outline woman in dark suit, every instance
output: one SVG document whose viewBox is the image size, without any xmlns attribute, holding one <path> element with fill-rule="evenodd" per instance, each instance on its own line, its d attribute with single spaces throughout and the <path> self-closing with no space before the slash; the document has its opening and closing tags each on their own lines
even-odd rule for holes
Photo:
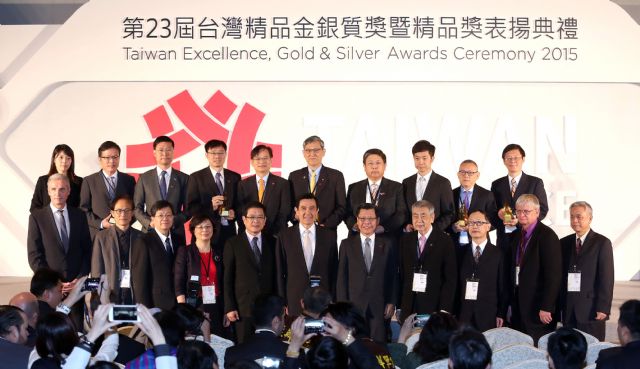
<svg viewBox="0 0 640 369">
<path fill-rule="evenodd" d="M 75 162 L 73 150 L 67 144 L 60 144 L 55 146 L 51 156 L 49 173 L 38 178 L 32 199 L 30 209 L 30 213 L 34 210 L 47 206 L 50 202 L 47 186 L 47 182 L 50 175 L 57 173 L 65 175 L 69 178 L 70 186 L 70 194 L 67 200 L 67 205 L 74 207 L 78 207 L 80 202 L 80 191 L 83 178 L 76 175 L 74 171 L 74 166 Z"/>
<path fill-rule="evenodd" d="M 223 303 L 222 299 L 223 271 L 222 253 L 221 248 L 215 246 L 213 242 L 215 231 L 214 223 L 207 214 L 197 214 L 191 220 L 189 227 L 192 234 L 192 243 L 186 247 L 180 248 L 177 253 L 175 262 L 174 279 L 175 291 L 178 303 L 189 303 L 208 313 L 211 324 L 211 332 L 216 335 L 223 336 Z"/>
</svg>

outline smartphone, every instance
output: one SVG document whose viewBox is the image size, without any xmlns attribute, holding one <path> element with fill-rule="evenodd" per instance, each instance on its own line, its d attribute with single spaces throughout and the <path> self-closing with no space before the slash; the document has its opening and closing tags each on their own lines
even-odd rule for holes
<svg viewBox="0 0 640 369">
<path fill-rule="evenodd" d="M 414 321 L 414 327 L 419 328 L 420 328 L 424 327 L 428 320 L 429 320 L 430 316 L 429 314 L 419 314 L 415 316 Z"/>
<path fill-rule="evenodd" d="M 84 284 L 81 290 L 84 291 L 90 291 L 95 292 L 97 291 L 100 284 L 100 278 L 89 278 L 85 279 Z"/>
<path fill-rule="evenodd" d="M 317 333 L 322 333 L 324 330 L 324 321 L 320 319 L 305 319 L 304 328 L 304 334 Z"/>
<path fill-rule="evenodd" d="M 137 306 L 135 305 L 113 305 L 109 312 L 109 318 L 108 316 L 110 322 L 139 322 L 140 320 L 138 315 Z"/>
</svg>

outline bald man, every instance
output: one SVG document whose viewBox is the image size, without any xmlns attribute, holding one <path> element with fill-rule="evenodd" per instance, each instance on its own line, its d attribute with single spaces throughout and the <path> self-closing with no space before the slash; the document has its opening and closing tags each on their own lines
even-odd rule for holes
<svg viewBox="0 0 640 369">
<path fill-rule="evenodd" d="M 39 309 L 37 297 L 29 292 L 21 292 L 11 298 L 9 302 L 9 305 L 20 308 L 25 314 L 27 318 L 27 327 L 28 337 L 25 345 L 32 347 L 36 346 L 35 345 L 36 332 L 35 329 L 39 314 Z"/>
</svg>

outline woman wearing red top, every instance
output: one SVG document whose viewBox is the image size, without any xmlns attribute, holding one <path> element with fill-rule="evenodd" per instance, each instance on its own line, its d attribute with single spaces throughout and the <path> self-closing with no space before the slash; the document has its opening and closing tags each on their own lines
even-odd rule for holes
<svg viewBox="0 0 640 369">
<path fill-rule="evenodd" d="M 210 217 L 205 214 L 196 214 L 191 220 L 189 227 L 192 234 L 192 243 L 186 247 L 178 249 L 175 262 L 174 283 L 178 303 L 189 303 L 208 313 L 211 323 L 211 332 L 216 335 L 223 336 L 223 317 L 222 284 L 223 268 L 221 248 L 217 247 L 213 241 L 216 230 Z"/>
</svg>

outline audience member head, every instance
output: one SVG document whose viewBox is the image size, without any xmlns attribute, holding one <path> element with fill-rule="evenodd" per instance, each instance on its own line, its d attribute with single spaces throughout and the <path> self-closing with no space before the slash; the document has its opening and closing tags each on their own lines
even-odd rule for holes
<svg viewBox="0 0 640 369">
<path fill-rule="evenodd" d="M 626 345 L 630 342 L 640 340 L 640 300 L 633 299 L 625 302 L 620 306 L 620 314 L 618 322 L 618 327 L 617 329 L 619 338 L 622 345 Z"/>
<path fill-rule="evenodd" d="M 574 329 L 566 327 L 561 327 L 549 336 L 547 348 L 549 365 L 550 369 L 579 369 L 584 367 L 587 350 L 587 343 L 585 338 L 581 333 Z"/>
<path fill-rule="evenodd" d="M 311 369 L 323 369 L 344 368 L 348 368 L 348 354 L 344 345 L 332 337 L 324 336 L 313 346 L 310 349 L 306 356 L 308 368 Z"/>
<path fill-rule="evenodd" d="M 218 369 L 218 359 L 215 352 L 210 345 L 202 341 L 194 340 L 188 340 L 181 344 L 178 349 L 177 354 L 178 367 L 181 369 Z"/>
<path fill-rule="evenodd" d="M 50 168 L 48 174 L 49 176 L 56 173 L 65 174 L 71 181 L 77 184 L 78 180 L 74 170 L 75 166 L 74 152 L 68 145 L 64 144 L 59 144 L 54 147 L 51 157 Z"/>
<path fill-rule="evenodd" d="M 301 302 L 301 306 L 304 312 L 308 315 L 312 317 L 317 319 L 320 315 L 328 306 L 331 302 L 332 298 L 330 293 L 326 289 L 319 287 L 310 287 L 306 289 L 303 295 Z"/>
<path fill-rule="evenodd" d="M 181 320 L 184 327 L 187 333 L 191 335 L 202 335 L 201 326 L 205 319 L 203 312 L 188 304 L 184 303 L 180 303 L 175 306 L 173 310 Z"/>
<path fill-rule="evenodd" d="M 35 328 L 39 315 L 39 308 L 37 298 L 35 295 L 29 292 L 21 292 L 14 296 L 10 300 L 8 304 L 20 308 L 25 314 L 27 319 L 27 323 L 31 328 Z"/>
<path fill-rule="evenodd" d="M 451 337 L 449 345 L 449 368 L 454 369 L 487 369 L 491 367 L 491 363 L 492 351 L 484 335 L 472 329 L 465 329 L 456 333 Z"/>
<path fill-rule="evenodd" d="M 9 305 L 0 305 L 0 336 L 1 338 L 16 344 L 25 344 L 28 338 L 27 325 L 27 317 L 21 309 L 15 306 Z"/>
<path fill-rule="evenodd" d="M 455 318 L 451 314 L 441 311 L 431 314 L 428 320 L 420 333 L 419 339 L 413 350 L 425 362 L 435 361 L 449 357 L 449 341 L 453 334 L 458 329 L 458 324 Z"/>
<path fill-rule="evenodd" d="M 341 324 L 346 328 L 352 331 L 352 335 L 356 338 L 369 337 L 369 331 L 364 318 L 362 314 L 357 307 L 350 302 L 337 302 L 328 305 L 327 309 L 322 314 L 322 316 L 329 316 Z"/>
<path fill-rule="evenodd" d="M 161 311 L 153 315 L 160 327 L 165 338 L 167 344 L 173 347 L 178 347 L 184 340 L 186 333 L 186 329 L 182 320 L 175 312 L 169 311 Z"/>
<path fill-rule="evenodd" d="M 73 349 L 79 342 L 78 336 L 74 326 L 70 318 L 65 314 L 58 312 L 53 312 L 40 318 L 37 324 L 36 329 L 37 338 L 35 347 L 40 357 L 51 357 L 60 363 L 64 363 L 64 357 L 70 354 Z"/>
<path fill-rule="evenodd" d="M 280 335 L 284 328 L 285 301 L 282 297 L 275 295 L 261 294 L 255 300 L 253 306 L 253 315 L 254 323 L 257 329 L 269 329 L 274 331 L 276 335 Z"/>
<path fill-rule="evenodd" d="M 62 274 L 49 268 L 39 268 L 34 274 L 30 283 L 30 292 L 40 300 L 46 302 L 50 307 L 55 308 L 62 300 L 62 281 L 63 277 Z"/>
</svg>

